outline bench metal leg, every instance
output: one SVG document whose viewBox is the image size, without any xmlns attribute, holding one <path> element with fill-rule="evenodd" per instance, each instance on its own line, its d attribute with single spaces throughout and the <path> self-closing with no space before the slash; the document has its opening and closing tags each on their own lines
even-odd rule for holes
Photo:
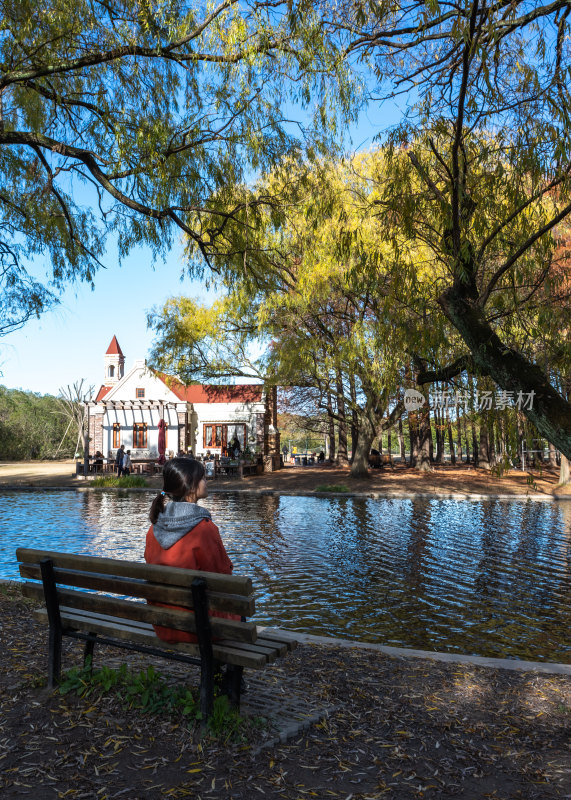
<svg viewBox="0 0 571 800">
<path fill-rule="evenodd" d="M 202 578 L 195 578 L 192 583 L 191 587 L 197 634 L 201 660 L 200 708 L 204 725 L 212 713 L 214 696 L 214 662 L 212 648 L 211 632 L 206 593 L 206 581 Z"/>
<path fill-rule="evenodd" d="M 243 667 L 235 665 L 227 665 L 226 671 L 227 679 L 226 692 L 229 698 L 230 705 L 236 709 L 240 709 L 240 701 L 241 687 L 243 672 Z"/>
<path fill-rule="evenodd" d="M 89 665 L 91 672 L 93 665 L 93 658 L 94 648 L 96 641 L 97 634 L 93 632 L 89 632 L 88 637 L 85 644 L 84 653 L 84 659 L 83 663 L 85 668 L 87 667 L 89 658 Z"/>
<path fill-rule="evenodd" d="M 62 640 L 61 631 L 58 632 L 50 625 L 49 634 L 48 657 L 48 688 L 53 689 L 60 682 L 61 674 L 61 650 Z"/>
<path fill-rule="evenodd" d="M 40 561 L 40 566 L 49 624 L 48 667 L 48 688 L 53 689 L 60 680 L 61 674 L 61 662 L 62 630 L 57 591 L 52 560 L 47 558 Z"/>
</svg>

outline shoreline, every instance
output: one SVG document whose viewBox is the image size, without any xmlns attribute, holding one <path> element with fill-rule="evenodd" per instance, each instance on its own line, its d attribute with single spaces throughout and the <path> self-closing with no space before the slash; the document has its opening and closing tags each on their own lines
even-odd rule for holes
<svg viewBox="0 0 571 800">
<path fill-rule="evenodd" d="M 485 500 L 550 502 L 571 501 L 571 495 L 550 495 L 534 493 L 524 494 L 477 493 L 411 492 L 397 490 L 382 492 L 362 492 L 358 491 L 340 492 L 327 492 L 301 489 L 297 490 L 257 488 L 250 486 L 209 486 L 209 494 L 249 493 L 264 496 L 297 496 L 325 498 L 362 498 L 378 500 L 389 499 L 437 499 L 464 500 L 476 502 Z M 44 484 L 5 484 L 0 481 L 0 491 L 29 492 L 51 491 L 108 492 L 150 492 L 157 491 L 157 486 L 137 487 L 96 487 L 80 484 L 67 486 Z"/>
<path fill-rule="evenodd" d="M 571 485 L 558 486 L 558 471 L 551 468 L 525 472 L 511 470 L 500 477 L 469 465 L 434 465 L 430 472 L 422 473 L 400 464 L 378 470 L 372 469 L 367 478 L 352 478 L 348 469 L 331 465 L 316 465 L 305 467 L 287 466 L 279 471 L 240 478 L 219 477 L 208 481 L 210 493 L 240 492 L 263 495 L 308 496 L 328 498 L 350 497 L 378 499 L 445 499 L 478 501 L 492 499 L 503 501 L 529 499 L 535 501 L 558 500 L 571 500 Z M 161 477 L 147 477 L 147 487 L 92 487 L 90 478 L 78 477 L 75 473 L 75 460 L 57 462 L 0 462 L 0 490 L 13 491 L 47 489 L 51 490 L 102 491 L 159 491 L 162 486 Z M 339 487 L 345 491 L 331 491 Z"/>
<path fill-rule="evenodd" d="M 492 669 L 503 669 L 521 672 L 535 672 L 549 674 L 571 675 L 571 663 L 543 661 L 531 661 L 526 659 L 485 656 L 455 652 L 423 650 L 417 648 L 399 647 L 372 642 L 300 632 L 280 627 L 262 625 L 258 627 L 258 631 L 277 632 L 301 643 L 323 647 L 358 649 L 368 650 L 394 658 L 414 658 L 450 664 L 462 664 Z M 10 591 L 18 591 L 23 581 L 0 577 L 0 586 L 4 586 Z"/>
</svg>

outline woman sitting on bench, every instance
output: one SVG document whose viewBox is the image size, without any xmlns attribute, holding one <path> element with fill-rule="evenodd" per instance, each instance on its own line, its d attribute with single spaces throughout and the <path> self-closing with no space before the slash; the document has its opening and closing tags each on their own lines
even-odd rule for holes
<svg viewBox="0 0 571 800">
<path fill-rule="evenodd" d="M 233 566 L 226 552 L 217 527 L 212 521 L 208 510 L 197 505 L 197 501 L 208 496 L 204 465 L 199 461 L 177 457 L 166 462 L 163 471 L 163 489 L 152 503 L 150 514 L 151 525 L 147 533 L 144 557 L 147 563 L 227 574 L 231 574 Z M 197 642 L 196 635 L 187 632 L 163 627 L 155 626 L 157 636 L 166 642 Z M 219 612 L 212 615 L 227 618 L 240 619 L 232 615 Z"/>
</svg>

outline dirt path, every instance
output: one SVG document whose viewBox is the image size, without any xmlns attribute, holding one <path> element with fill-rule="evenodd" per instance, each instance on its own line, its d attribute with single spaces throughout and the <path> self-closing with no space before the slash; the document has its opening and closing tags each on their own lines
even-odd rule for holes
<svg viewBox="0 0 571 800">
<path fill-rule="evenodd" d="M 370 471 L 370 478 L 363 480 L 352 479 L 347 469 L 325 466 L 289 467 L 274 473 L 252 476 L 241 480 L 237 478 L 218 479 L 211 482 L 211 489 L 239 489 L 301 493 L 313 492 L 323 487 L 344 486 L 349 492 L 372 494 L 426 493 L 436 495 L 519 495 L 523 496 L 540 495 L 546 497 L 571 497 L 571 485 L 557 488 L 558 472 L 550 468 L 526 472 L 512 470 L 499 478 L 483 470 L 464 465 L 452 466 L 435 466 L 432 471 L 425 473 L 401 466 Z M 75 476 L 75 461 L 69 460 L 54 462 L 0 462 L 0 487 L 85 487 L 90 482 Z M 148 480 L 149 486 L 160 488 L 161 478 Z"/>
<path fill-rule="evenodd" d="M 2 621 L 0 689 L 0 792 L 3 800 L 20 798 L 82 800 L 149 800 L 178 799 L 251 800 L 260 796 L 275 800 L 419 800 L 516 800 L 560 800 L 571 795 L 568 737 L 571 707 L 571 677 L 485 668 L 464 664 L 445 664 L 423 659 L 392 658 L 369 650 L 305 645 L 261 671 L 259 688 L 251 684 L 249 691 L 270 701 L 301 704 L 315 720 L 292 732 L 283 731 L 283 741 L 271 744 L 273 732 L 251 720 L 239 728 L 237 739 L 224 730 L 217 738 L 201 737 L 198 728 L 175 712 L 150 714 L 130 707 L 115 696 L 95 693 L 86 698 L 49 692 L 45 687 L 47 631 L 32 619 L 29 601 L 24 601 L 17 588 L 0 587 L 0 617 Z M 149 666 L 148 658 L 102 647 L 96 649 L 96 667 L 127 661 L 138 670 Z M 67 639 L 63 663 L 64 670 L 81 663 L 81 646 Z M 186 671 L 171 679 L 197 685 L 197 676 Z M 166 674 L 173 664 L 163 661 L 156 667 Z"/>
</svg>

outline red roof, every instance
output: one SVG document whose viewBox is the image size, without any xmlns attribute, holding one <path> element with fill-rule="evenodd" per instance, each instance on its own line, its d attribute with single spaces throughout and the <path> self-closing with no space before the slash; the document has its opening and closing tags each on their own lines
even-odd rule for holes
<svg viewBox="0 0 571 800">
<path fill-rule="evenodd" d="M 160 375 L 161 379 L 174 394 L 181 400 L 192 403 L 217 403 L 240 402 L 261 402 L 263 384 L 219 385 L 209 385 L 195 384 L 186 386 L 168 376 Z"/>
<path fill-rule="evenodd" d="M 114 335 L 108 348 L 105 355 L 119 355 L 124 358 L 124 356 L 122 352 L 119 344 L 115 335 Z"/>
<path fill-rule="evenodd" d="M 183 402 L 196 403 L 261 402 L 263 388 L 263 384 L 219 385 L 207 385 L 197 384 L 186 386 L 175 379 L 163 374 L 154 373 Z M 102 401 L 114 386 L 102 385 L 97 393 L 96 402 Z"/>
<path fill-rule="evenodd" d="M 112 388 L 113 387 L 109 386 L 102 385 L 99 390 L 96 398 L 96 402 L 98 402 L 102 400 Z"/>
</svg>

